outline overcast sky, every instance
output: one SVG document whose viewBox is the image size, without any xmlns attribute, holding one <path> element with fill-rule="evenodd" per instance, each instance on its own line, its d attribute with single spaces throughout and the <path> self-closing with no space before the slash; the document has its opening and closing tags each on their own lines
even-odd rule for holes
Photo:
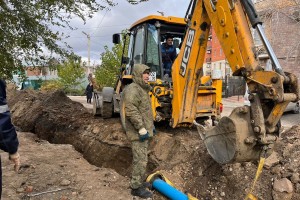
<svg viewBox="0 0 300 200">
<path fill-rule="evenodd" d="M 77 30 L 69 31 L 71 30 L 64 30 L 64 32 L 70 36 L 69 38 L 64 40 L 71 46 L 76 54 L 82 57 L 83 61 L 88 61 L 88 43 L 87 36 L 82 33 L 82 30 L 91 36 L 91 65 L 95 63 L 99 65 L 100 59 L 100 55 L 104 50 L 103 46 L 108 45 L 110 48 L 112 45 L 112 34 L 121 32 L 123 30 L 130 27 L 133 23 L 139 19 L 149 15 L 160 15 L 157 11 L 165 12 L 164 13 L 165 16 L 171 16 L 184 17 L 190 1 L 188 0 L 149 0 L 149 2 L 141 3 L 137 5 L 133 5 L 129 4 L 126 0 L 115 0 L 115 2 L 119 4 L 113 8 L 112 6 L 110 11 L 103 10 L 95 14 L 93 18 L 88 20 L 85 25 L 79 18 L 72 21 L 72 26 L 77 28 Z"/>
</svg>

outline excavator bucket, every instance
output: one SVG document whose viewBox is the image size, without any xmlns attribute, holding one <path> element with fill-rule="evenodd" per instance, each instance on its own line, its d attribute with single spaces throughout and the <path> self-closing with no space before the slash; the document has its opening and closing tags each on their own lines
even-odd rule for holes
<svg viewBox="0 0 300 200">
<path fill-rule="evenodd" d="M 205 131 L 205 134 L 203 138 L 208 151 L 214 160 L 221 164 L 250 161 L 259 159 L 263 147 L 255 142 L 255 134 L 252 129 L 250 118 L 250 106 L 242 106 L 234 109 L 229 117 L 222 117 L 219 122 L 217 126 L 212 127 Z"/>
</svg>

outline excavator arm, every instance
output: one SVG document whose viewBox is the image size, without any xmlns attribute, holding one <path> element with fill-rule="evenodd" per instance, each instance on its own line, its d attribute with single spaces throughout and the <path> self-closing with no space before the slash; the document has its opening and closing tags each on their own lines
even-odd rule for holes
<svg viewBox="0 0 300 200">
<path fill-rule="evenodd" d="M 274 144 L 279 134 L 280 122 L 279 122 L 284 110 L 289 102 L 299 100 L 299 88 L 296 77 L 292 74 L 283 71 L 262 29 L 262 24 L 251 0 L 193 0 L 190 5 L 187 13 L 188 27 L 186 35 L 179 54 L 173 65 L 172 77 L 178 81 L 173 83 L 174 94 L 173 99 L 172 124 L 174 128 L 177 124 L 190 123 L 196 118 L 197 92 L 201 82 L 202 70 L 210 28 L 213 26 L 220 43 L 234 75 L 244 77 L 248 86 L 251 105 L 234 109 L 230 116 L 221 118 L 217 126 L 205 130 L 202 134 L 209 153 L 217 162 L 222 163 L 236 162 L 258 160 L 262 153 L 269 154 L 272 150 Z M 273 64 L 273 71 L 268 71 L 259 67 L 254 50 L 254 43 L 251 34 L 249 24 L 257 30 Z"/>
</svg>

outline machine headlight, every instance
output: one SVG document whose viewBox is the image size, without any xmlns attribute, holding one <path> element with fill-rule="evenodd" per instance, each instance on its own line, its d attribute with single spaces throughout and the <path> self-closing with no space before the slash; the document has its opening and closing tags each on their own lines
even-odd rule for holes
<svg viewBox="0 0 300 200">
<path fill-rule="evenodd" d="M 160 89 L 159 87 L 155 89 L 155 94 L 158 95 L 162 92 L 161 87 Z"/>
</svg>

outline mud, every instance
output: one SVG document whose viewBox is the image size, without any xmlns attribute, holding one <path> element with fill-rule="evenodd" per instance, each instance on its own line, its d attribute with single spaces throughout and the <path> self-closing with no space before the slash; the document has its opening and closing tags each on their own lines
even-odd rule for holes
<svg viewBox="0 0 300 200">
<path fill-rule="evenodd" d="M 31 131 L 40 138 L 56 144 L 70 144 L 83 155 L 87 161 L 101 168 L 109 168 L 114 170 L 123 177 L 129 177 L 131 169 L 131 155 L 130 144 L 127 140 L 118 118 L 107 119 L 95 118 L 79 103 L 71 101 L 62 91 L 48 93 L 29 91 L 15 92 L 9 94 L 9 101 L 14 123 L 20 131 Z M 217 164 L 208 154 L 196 130 L 192 128 L 171 129 L 161 125 L 157 125 L 158 134 L 151 142 L 149 153 L 149 163 L 148 174 L 158 170 L 165 174 L 181 191 L 188 192 L 199 199 L 244 199 L 252 183 L 257 167 L 257 163 L 243 163 L 223 165 Z M 254 193 L 259 199 L 300 199 L 300 184 L 299 180 L 300 166 L 299 154 L 300 142 L 300 129 L 298 125 L 283 133 L 275 148 L 275 162 L 268 160 L 261 176 L 255 188 Z M 287 178 L 292 184 L 293 192 L 278 192 L 273 186 L 274 181 L 283 179 Z M 154 199 L 164 199 L 160 194 L 156 193 Z"/>
</svg>

